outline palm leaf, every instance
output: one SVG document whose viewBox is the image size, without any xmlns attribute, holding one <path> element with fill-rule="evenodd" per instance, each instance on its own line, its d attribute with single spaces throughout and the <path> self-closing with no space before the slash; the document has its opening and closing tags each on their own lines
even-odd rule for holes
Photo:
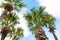
<svg viewBox="0 0 60 40">
<path fill-rule="evenodd" d="M 33 33 L 34 28 L 35 27 L 32 27 L 37 25 L 41 27 L 47 27 L 47 25 L 52 24 L 56 23 L 55 22 L 55 18 L 51 15 L 46 12 L 45 11 L 45 7 L 41 6 L 41 8 L 40 6 L 37 10 L 34 6 L 31 10 L 31 11 L 26 13 L 25 15 L 25 19 L 26 19 L 28 23 L 28 27 L 32 29 L 29 30 L 32 30 Z"/>
</svg>

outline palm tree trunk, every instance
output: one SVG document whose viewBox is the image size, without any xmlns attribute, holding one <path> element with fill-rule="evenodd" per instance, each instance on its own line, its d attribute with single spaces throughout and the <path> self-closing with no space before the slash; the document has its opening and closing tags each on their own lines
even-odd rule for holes
<svg viewBox="0 0 60 40">
<path fill-rule="evenodd" d="M 36 40 L 46 40 L 46 35 L 44 31 L 41 27 L 37 26 L 36 25 L 35 32 L 35 36 Z"/>
<path fill-rule="evenodd" d="M 4 40 L 2 37 L 1 40 Z"/>
<path fill-rule="evenodd" d="M 16 36 L 14 36 L 12 40 L 17 40 Z"/>
<path fill-rule="evenodd" d="M 49 26 L 49 30 L 52 34 L 54 36 L 55 40 L 58 40 L 57 36 L 55 35 L 55 31 L 53 31 L 57 28 L 53 27 L 55 26 L 50 24 Z"/>
<path fill-rule="evenodd" d="M 35 39 L 38 40 L 38 38 Z"/>
<path fill-rule="evenodd" d="M 56 40 L 58 40 L 57 35 L 56 37 L 55 32 L 51 32 L 53 35 L 55 39 Z"/>
<path fill-rule="evenodd" d="M 1 40 L 4 40 L 4 38 L 1 38 Z"/>
<path fill-rule="evenodd" d="M 2 35 L 1 40 L 4 40 L 7 34 L 8 33 L 2 33 L 1 37 Z"/>
</svg>

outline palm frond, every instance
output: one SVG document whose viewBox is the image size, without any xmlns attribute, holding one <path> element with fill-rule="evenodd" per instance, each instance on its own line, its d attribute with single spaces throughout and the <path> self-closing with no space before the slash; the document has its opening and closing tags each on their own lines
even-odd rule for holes
<svg viewBox="0 0 60 40">
<path fill-rule="evenodd" d="M 32 30 L 33 33 L 33 29 L 34 27 L 32 26 L 37 25 L 41 27 L 47 27 L 47 25 L 53 24 L 54 26 L 55 22 L 55 18 L 51 15 L 46 12 L 45 11 L 45 7 L 41 6 L 41 8 L 40 6 L 37 10 L 34 6 L 31 10 L 31 12 L 26 13 L 25 18 L 26 19 L 28 23 L 28 27 L 32 29 L 29 30 Z"/>
</svg>

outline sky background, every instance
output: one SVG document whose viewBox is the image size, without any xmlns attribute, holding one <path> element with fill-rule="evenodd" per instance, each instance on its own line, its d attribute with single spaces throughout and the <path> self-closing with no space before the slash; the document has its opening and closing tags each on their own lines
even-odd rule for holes
<svg viewBox="0 0 60 40">
<path fill-rule="evenodd" d="M 24 17 L 23 18 L 24 14 L 26 11 L 30 11 L 31 8 L 33 7 L 35 7 L 37 8 L 42 5 L 42 6 L 45 6 L 46 7 L 45 11 L 47 11 L 50 14 L 53 15 L 54 17 L 56 17 L 56 30 L 55 31 L 58 38 L 60 40 L 60 30 L 59 29 L 60 29 L 60 27 L 59 28 L 60 24 L 59 23 L 60 23 L 60 5 L 59 5 L 60 4 L 60 0 L 23 0 L 23 1 L 27 5 L 26 8 L 24 8 L 19 13 L 16 14 L 19 16 L 20 19 L 20 22 L 21 24 L 19 24 L 19 26 L 21 26 L 24 29 L 24 37 L 18 40 L 35 40 L 34 34 L 33 36 L 31 32 L 29 31 L 29 29 L 27 28 L 27 23 Z M 46 34 L 49 39 L 49 40 L 54 40 L 54 39 L 52 35 L 50 32 L 48 32 L 48 28 L 45 27 L 43 29 L 45 30 Z M 6 39 L 5 40 L 12 40 L 6 37 Z M 3 0 L 0 0 L 0 3 L 1 3 L 1 1 L 3 1 Z M 1 11 L 3 11 L 0 9 Z M 2 12 L 0 12 L 0 13 L 2 13 Z M 16 25 L 17 27 L 18 25 Z M 1 15 L 1 14 L 0 14 Z"/>
</svg>

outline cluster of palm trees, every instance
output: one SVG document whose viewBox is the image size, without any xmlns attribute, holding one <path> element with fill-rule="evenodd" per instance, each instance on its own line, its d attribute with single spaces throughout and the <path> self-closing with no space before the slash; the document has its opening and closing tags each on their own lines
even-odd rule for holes
<svg viewBox="0 0 60 40">
<path fill-rule="evenodd" d="M 55 19 L 52 15 L 48 14 L 45 10 L 45 7 L 41 6 L 37 9 L 34 7 L 32 8 L 30 12 L 26 12 L 24 15 L 25 18 L 28 23 L 28 27 L 33 34 L 34 32 L 36 40 L 49 40 L 45 33 L 45 32 L 42 27 L 48 27 L 49 29 L 49 33 L 50 31 L 53 35 L 55 39 L 56 40 L 58 40 L 57 36 L 55 35 L 55 31 L 53 30 L 57 29 L 53 26 L 55 26 Z M 2 26 L 0 34 L 1 34 L 1 40 L 4 40 L 6 36 L 9 36 L 10 38 L 14 38 L 11 40 L 19 40 L 19 38 L 23 36 L 23 29 L 19 27 L 17 28 L 15 28 L 15 25 L 20 23 L 19 22 L 18 19 L 19 21 L 19 17 L 16 15 L 17 14 L 12 11 L 15 10 L 20 11 L 21 8 L 25 6 L 26 5 L 22 3 L 22 0 L 4 0 L 8 2 L 9 3 L 5 3 L 1 4 L 4 6 L 1 6 L 5 9 L 4 10 L 0 18 L 2 19 L 1 24 Z M 8 34 L 9 35 L 7 35 L 7 34 Z"/>
<path fill-rule="evenodd" d="M 48 27 L 49 29 L 49 33 L 50 31 L 53 35 L 55 39 L 55 40 L 59 40 L 58 39 L 55 34 L 55 30 L 54 32 L 55 28 L 54 26 L 55 24 L 55 18 L 51 15 L 44 11 L 45 9 L 46 8 L 42 6 L 41 5 L 38 9 L 34 8 L 31 9 L 31 12 L 27 12 L 25 15 L 25 19 L 27 20 L 28 24 L 28 26 L 33 33 L 35 33 L 36 40 L 44 40 L 48 39 L 43 29 L 41 28 L 44 27 Z"/>
<path fill-rule="evenodd" d="M 23 36 L 23 29 L 21 27 L 17 27 L 16 29 L 15 25 L 20 23 L 19 22 L 19 20 L 18 22 L 19 18 L 16 14 L 16 13 L 12 11 L 17 10 L 18 11 L 17 5 L 20 7 L 20 8 L 24 6 L 24 4 L 20 1 L 18 0 L 13 0 L 15 1 L 10 0 L 6 0 L 7 2 L 8 3 L 3 3 L 2 6 L 4 9 L 4 10 L 1 16 L 0 15 L 1 23 L 1 27 L 2 25 L 1 29 L 1 33 L 0 31 L 1 36 L 1 40 L 4 40 L 6 36 L 10 36 L 9 37 L 13 39 L 11 40 L 17 40 L 21 37 Z M 19 5 L 17 4 L 15 4 L 19 2 L 21 2 Z M 14 2 L 14 3 L 13 4 L 13 2 Z M 13 7 L 13 5 L 14 5 L 14 6 Z"/>
</svg>

